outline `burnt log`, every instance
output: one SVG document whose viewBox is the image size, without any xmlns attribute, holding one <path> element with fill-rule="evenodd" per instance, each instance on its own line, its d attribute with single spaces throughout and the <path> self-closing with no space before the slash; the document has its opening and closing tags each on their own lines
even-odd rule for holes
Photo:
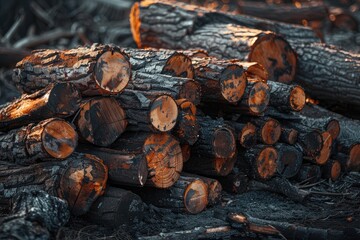
<svg viewBox="0 0 360 240">
<path fill-rule="evenodd" d="M 4 162 L 0 162 L 0 181 L 2 184 L 2 189 L 0 193 L 0 197 L 1 201 L 7 201 L 17 194 L 26 190 L 41 190 L 45 191 L 51 195 L 58 197 L 67 201 L 71 213 L 75 215 L 81 215 L 87 212 L 94 201 L 103 194 L 107 180 L 107 169 L 100 159 L 94 156 L 86 154 L 74 154 L 63 161 L 49 161 L 27 166 L 21 166 Z"/>
<path fill-rule="evenodd" d="M 67 117 L 75 113 L 79 109 L 81 97 L 78 91 L 72 84 L 64 83 L 57 84 L 52 84 L 47 87 L 32 94 L 24 94 L 19 99 L 1 106 L 0 107 L 0 131 L 8 131 L 11 129 L 17 128 L 32 123 L 36 123 L 48 118 L 56 117 L 63 118 Z"/>
<path fill-rule="evenodd" d="M 105 193 L 94 202 L 86 216 L 91 222 L 107 227 L 111 227 L 115 228 L 125 224 L 127 225 L 141 221 L 142 217 L 143 217 L 144 205 L 140 197 L 132 192 L 118 188 L 112 187 L 108 187 L 105 191 Z"/>
<path fill-rule="evenodd" d="M 177 140 L 170 135 L 166 133 L 135 132 L 134 132 L 126 132 L 110 147 L 113 149 L 131 152 L 138 154 L 144 154 L 147 161 L 148 171 L 148 177 L 145 184 L 146 186 L 150 186 L 158 188 L 167 188 L 173 185 L 179 179 L 183 166 L 183 160 L 181 148 Z"/>
<path fill-rule="evenodd" d="M 229 122 L 229 123 L 233 128 L 237 137 L 236 137 L 241 147 L 247 148 L 251 148 L 252 147 L 256 144 L 257 140 L 257 135 L 256 126 L 253 124 L 249 122 L 245 123 L 241 123 L 233 121 Z"/>
<path fill-rule="evenodd" d="M 180 145 L 183 158 L 183 163 L 187 162 L 190 159 L 191 155 L 191 146 L 188 144 L 182 144 Z"/>
<path fill-rule="evenodd" d="M 322 173 L 322 177 L 326 179 L 330 179 L 333 181 L 335 181 L 340 177 L 341 173 L 341 165 L 339 161 L 334 159 L 330 159 L 325 165 L 321 167 Z"/>
<path fill-rule="evenodd" d="M 119 103 L 114 98 L 108 97 L 99 97 L 87 100 L 82 104 L 81 109 L 75 120 L 75 123 L 80 134 L 80 136 L 88 142 L 98 146 L 102 146 L 105 147 L 110 145 L 124 132 L 127 125 L 127 121 L 125 112 Z"/>
<path fill-rule="evenodd" d="M 309 164 L 303 164 L 300 169 L 298 173 L 295 177 L 295 179 L 299 182 L 305 183 L 306 182 L 312 184 L 310 183 L 315 183 L 319 181 L 321 178 L 321 167 L 317 165 Z"/>
<path fill-rule="evenodd" d="M 129 125 L 127 129 L 133 131 L 154 131 L 167 132 L 173 129 L 176 124 L 177 119 L 178 115 L 178 107 L 175 100 L 169 95 L 150 91 L 125 90 L 123 93 L 117 96 L 117 99 L 121 106 L 125 109 L 126 115 Z"/>
<path fill-rule="evenodd" d="M 295 176 L 299 171 L 301 167 L 303 160 L 303 155 L 301 151 L 297 148 L 293 146 L 279 143 L 275 146 L 278 152 L 277 167 L 277 171 L 282 177 L 287 178 L 291 178 Z"/>
<path fill-rule="evenodd" d="M 281 129 L 281 133 L 280 137 L 279 142 L 285 143 L 290 145 L 294 145 L 297 141 L 298 137 L 298 131 L 292 128 L 288 128 L 282 127 Z"/>
<path fill-rule="evenodd" d="M 77 145 L 77 135 L 75 130 L 72 125 L 61 119 L 52 118 L 42 121 L 37 124 L 30 124 L 21 128 L 12 130 L 7 133 L 0 134 L 0 144 L 1 148 L 0 155 L 2 161 L 7 161 L 21 165 L 26 165 L 36 163 L 37 160 L 45 160 L 54 161 L 54 159 L 64 159 L 72 154 Z"/>
<path fill-rule="evenodd" d="M 240 194 L 245 192 L 248 191 L 248 186 L 249 178 L 245 173 L 241 171 L 236 171 L 238 172 L 232 171 L 229 175 L 221 177 L 217 177 L 217 179 L 221 184 L 223 189 L 228 192 L 231 193 L 236 194 Z"/>
<path fill-rule="evenodd" d="M 126 87 L 131 75 L 131 68 L 126 54 L 122 53 L 120 49 L 114 46 L 106 45 L 94 44 L 90 47 L 81 47 L 69 50 L 39 50 L 33 51 L 31 55 L 25 58 L 16 65 L 13 80 L 23 92 L 32 93 L 40 89 L 44 88 L 51 83 L 68 82 L 73 83 L 83 96 L 92 96 L 102 94 L 116 94 L 122 91 Z"/>
</svg>

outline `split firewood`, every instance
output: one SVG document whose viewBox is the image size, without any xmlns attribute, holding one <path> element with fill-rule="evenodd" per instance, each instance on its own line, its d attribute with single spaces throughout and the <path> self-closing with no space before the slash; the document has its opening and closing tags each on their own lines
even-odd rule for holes
<svg viewBox="0 0 360 240">
<path fill-rule="evenodd" d="M 131 75 L 131 68 L 126 54 L 122 53 L 120 49 L 114 46 L 106 45 L 94 44 L 90 47 L 80 47 L 76 49 L 66 50 L 39 50 L 33 51 L 31 55 L 25 58 L 17 64 L 14 74 L 14 80 L 21 90 L 27 93 L 32 93 L 40 89 L 44 88 L 51 83 L 66 82 L 70 82 L 74 84 L 83 96 L 90 96 L 102 94 L 116 94 L 122 91 L 126 87 Z"/>
<path fill-rule="evenodd" d="M 142 49 L 122 48 L 121 50 L 128 55 L 130 59 L 131 69 L 135 71 L 143 72 L 151 74 L 160 74 L 169 75 L 174 77 L 178 77 L 187 78 L 193 79 L 195 75 L 194 70 L 191 63 L 191 59 L 183 53 L 174 50 L 162 49 Z"/>
<path fill-rule="evenodd" d="M 236 139 L 232 128 L 226 124 L 225 124 L 223 120 L 214 120 L 209 117 L 197 117 L 201 128 L 198 141 L 191 147 L 191 156 L 190 160 L 186 162 L 185 169 L 189 172 L 211 176 L 223 176 L 230 173 L 236 160 L 237 151 L 236 148 Z"/>
<path fill-rule="evenodd" d="M 249 178 L 244 172 L 240 171 L 236 172 L 232 171 L 229 175 L 221 177 L 217 177 L 217 179 L 221 184 L 223 189 L 229 193 L 240 194 L 245 192 L 248 191 L 248 184 Z"/>
<path fill-rule="evenodd" d="M 200 128 L 196 115 L 196 107 L 192 102 L 187 100 L 188 99 L 178 99 L 180 100 L 176 100 L 177 106 L 178 104 L 179 113 L 176 125 L 172 131 L 173 135 L 178 139 L 181 144 L 192 145 L 198 140 Z"/>
<path fill-rule="evenodd" d="M 50 239 L 51 233 L 55 233 L 60 228 L 64 226 L 68 221 L 70 217 L 70 213 L 66 201 L 50 195 L 44 191 L 32 190 L 26 191 L 26 190 L 15 195 L 13 199 L 13 204 L 11 210 L 11 214 L 3 219 L 0 224 L 0 239 Z"/>
<path fill-rule="evenodd" d="M 112 187 L 108 187 L 105 191 L 104 195 L 100 197 L 94 202 L 86 216 L 91 222 L 102 225 L 106 227 L 112 227 L 116 228 L 126 223 L 126 225 L 140 221 L 142 219 L 144 210 L 144 204 L 139 196 L 129 191 L 118 188 Z"/>
<path fill-rule="evenodd" d="M 132 77 L 126 89 L 133 90 L 140 92 L 150 92 L 160 94 L 167 94 L 171 96 L 175 99 L 186 99 L 192 102 L 196 105 L 200 104 L 201 96 L 201 88 L 200 84 L 192 79 L 188 78 L 184 78 L 171 76 L 160 74 L 151 74 L 139 72 L 133 72 Z"/>
<path fill-rule="evenodd" d="M 295 176 L 297 174 L 301 167 L 303 160 L 303 155 L 301 151 L 297 148 L 296 147 L 284 144 L 279 143 L 275 145 L 278 152 L 277 167 L 277 171 L 282 177 L 287 178 L 291 178 Z"/>
<path fill-rule="evenodd" d="M 143 187 L 148 177 L 148 170 L 147 161 L 143 153 L 134 153 L 106 148 L 101 148 L 88 145 L 80 144 L 77 149 L 78 152 L 87 153 L 98 157 L 103 160 L 108 169 L 108 174 L 109 182 L 116 185 L 134 186 Z"/>
<path fill-rule="evenodd" d="M 87 212 L 94 201 L 103 194 L 107 180 L 107 169 L 100 159 L 94 156 L 86 154 L 74 154 L 64 161 L 49 161 L 27 166 L 21 166 L 4 162 L 0 162 L 0 182 L 2 182 L 2 189 L 0 193 L 0 198 L 3 202 L 11 198 L 16 194 L 28 190 L 43 190 L 47 192 L 51 195 L 56 196 L 67 201 L 71 213 L 75 215 L 81 215 Z"/>
<path fill-rule="evenodd" d="M 123 93 L 117 96 L 117 99 L 120 104 L 125 110 L 129 125 L 127 129 L 133 131 L 154 131 L 167 132 L 173 129 L 176 124 L 178 116 L 178 107 L 175 100 L 169 95 L 155 92 L 147 91 L 125 90 Z"/>
<path fill-rule="evenodd" d="M 240 119 L 245 122 L 250 122 L 256 126 L 257 141 L 262 143 L 271 145 L 276 143 L 279 139 L 281 134 L 281 126 L 279 122 L 276 119 L 268 117 L 251 117 L 241 116 Z"/>
<path fill-rule="evenodd" d="M 321 167 L 322 173 L 322 177 L 326 179 L 330 179 L 333 181 L 335 181 L 340 177 L 341 173 L 341 163 L 337 160 L 334 159 L 330 159 L 325 165 Z"/>
<path fill-rule="evenodd" d="M 147 161 L 148 169 L 148 177 L 145 185 L 160 188 L 167 188 L 173 185 L 179 179 L 183 166 L 183 161 L 182 152 L 178 141 L 170 135 L 166 133 L 135 132 L 134 132 L 126 132 L 110 147 L 114 149 L 122 150 L 139 154 L 144 154 Z"/>
<path fill-rule="evenodd" d="M 245 123 L 241 123 L 233 121 L 229 122 L 229 123 L 234 129 L 236 136 L 236 137 L 239 142 L 240 146 L 246 148 L 250 148 L 254 146 L 256 144 L 257 140 L 257 135 L 256 126 L 253 124 L 249 122 Z"/>
<path fill-rule="evenodd" d="M 30 124 L 21 128 L 12 130 L 7 133 L 0 134 L 0 147 L 1 145 L 0 157 L 2 161 L 7 161 L 21 165 L 33 164 L 38 160 L 43 160 L 46 158 L 50 161 L 54 161 L 54 158 L 59 159 L 64 159 L 72 154 L 77 145 L 78 139 L 76 132 L 72 125 L 61 119 L 52 118 L 42 121 L 37 124 Z"/>
<path fill-rule="evenodd" d="M 360 91 L 359 87 L 360 81 L 360 72 L 356 70 L 360 68 L 360 55 L 354 53 L 343 51 L 327 45 L 313 43 L 315 44 L 301 44 L 294 46 L 298 56 L 299 64 L 297 74 L 297 82 L 304 87 L 306 92 L 312 97 L 317 99 L 340 104 L 346 104 L 356 106 L 360 106 Z"/>
<path fill-rule="evenodd" d="M 110 145 L 124 132 L 127 125 L 127 121 L 125 112 L 121 106 L 116 99 L 109 97 L 98 97 L 86 101 L 82 104 L 81 109 L 75 120 L 76 125 L 81 137 L 92 144 L 105 147 Z"/>
<path fill-rule="evenodd" d="M 269 72 L 270 80 L 289 83 L 293 80 L 297 63 L 296 55 L 287 41 L 275 33 L 248 28 L 265 27 L 260 24 L 253 26 L 248 26 L 239 24 L 239 20 L 242 16 L 237 17 L 193 6 L 187 6 L 181 3 L 168 3 L 160 2 L 152 3 L 147 1 L 134 5 L 132 10 L 131 17 L 132 30 L 134 38 L 139 47 L 164 47 L 177 49 L 186 48 L 202 48 L 206 50 L 213 56 L 221 58 L 233 58 L 261 63 Z M 250 23 L 254 18 L 246 17 L 242 20 L 248 20 Z M 172 17 L 183 20 L 179 24 Z M 210 37 L 213 41 L 207 41 Z M 175 27 L 175 22 L 179 25 Z M 171 32 L 176 34 L 167 34 Z M 262 49 L 271 49 L 271 51 Z M 169 16 L 171 12 L 171 19 Z M 255 18 L 254 21 L 259 20 Z"/>
<path fill-rule="evenodd" d="M 220 203 L 221 201 L 222 193 L 221 195 L 222 190 L 222 186 L 219 181 L 218 181 L 215 179 L 209 178 L 202 176 L 197 175 L 183 172 L 180 176 L 187 177 L 199 178 L 200 179 L 207 185 L 208 189 L 208 206 L 214 206 Z"/>
<path fill-rule="evenodd" d="M 281 133 L 279 141 L 290 145 L 294 145 L 297 141 L 298 137 L 298 131 L 292 128 L 288 128 L 282 127 L 281 129 Z"/>
<path fill-rule="evenodd" d="M 251 176 L 256 179 L 267 180 L 274 176 L 276 172 L 277 168 L 277 164 L 278 154 L 277 150 L 273 147 L 264 145 L 257 145 L 252 148 L 247 149 L 238 156 L 238 163 L 240 170 L 243 164 L 247 164 L 250 166 Z"/>
<path fill-rule="evenodd" d="M 321 167 L 317 165 L 309 164 L 303 164 L 300 169 L 298 173 L 295 177 L 295 179 L 299 182 L 315 183 L 319 181 L 321 178 Z"/>
<path fill-rule="evenodd" d="M 60 118 L 67 117 L 73 114 L 79 109 L 81 97 L 78 91 L 72 84 L 64 83 L 52 84 L 47 87 L 32 94 L 24 94 L 18 99 L 2 106 L 0 106 L 0 131 L 6 131 L 32 123 L 36 123 L 42 120 L 53 117 L 58 117 Z"/>
<path fill-rule="evenodd" d="M 144 202 L 152 204 L 158 207 L 166 208 L 170 209 L 175 212 L 183 212 L 193 214 L 199 213 L 205 209 L 208 203 L 208 186 L 200 178 L 192 177 L 180 176 L 180 177 L 173 186 L 167 189 L 161 189 L 145 188 L 134 190 L 142 198 Z"/>
<path fill-rule="evenodd" d="M 302 87 L 301 87 L 297 85 L 288 85 L 277 82 L 269 81 L 267 83 L 270 88 L 270 100 L 269 105 L 278 109 L 281 111 L 289 112 L 290 111 L 300 111 L 305 105 L 306 100 L 305 93 Z"/>
</svg>

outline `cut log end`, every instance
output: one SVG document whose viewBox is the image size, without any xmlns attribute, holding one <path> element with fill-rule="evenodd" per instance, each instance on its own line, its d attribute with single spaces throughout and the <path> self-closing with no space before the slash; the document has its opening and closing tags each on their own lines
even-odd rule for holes
<svg viewBox="0 0 360 240">
<path fill-rule="evenodd" d="M 330 177 L 332 181 L 335 181 L 340 177 L 341 173 L 341 165 L 339 161 L 335 160 L 333 160 L 331 166 L 330 173 Z"/>
<path fill-rule="evenodd" d="M 182 152 L 179 144 L 173 137 L 168 134 L 164 133 L 160 133 L 156 134 L 151 134 L 145 141 L 143 148 L 148 164 L 148 167 L 150 172 L 148 178 L 147 185 L 154 186 L 158 188 L 167 188 L 171 186 L 179 179 L 182 169 L 183 165 L 183 161 Z"/>
<path fill-rule="evenodd" d="M 348 169 L 355 171 L 360 171 L 360 144 L 354 144 L 351 148 L 350 150 L 348 166 L 347 165 Z"/>
<path fill-rule="evenodd" d="M 256 143 L 256 126 L 249 122 L 243 127 L 243 128 L 241 132 L 240 132 L 238 136 L 241 147 L 242 146 L 246 148 L 249 148 L 255 145 Z"/>
<path fill-rule="evenodd" d="M 288 144 L 293 145 L 297 142 L 298 136 L 298 131 L 294 129 L 290 128 L 282 128 L 281 136 L 280 137 L 281 141 Z"/>
<path fill-rule="evenodd" d="M 184 85 L 180 92 L 180 98 L 189 100 L 190 101 L 194 104 L 197 105 L 199 105 L 201 100 L 201 86 L 198 82 L 192 81 L 187 81 Z"/>
<path fill-rule="evenodd" d="M 232 157 L 230 158 L 216 158 L 214 161 L 215 166 L 215 170 L 218 176 L 225 176 L 229 174 L 233 169 L 237 158 L 236 157 Z"/>
<path fill-rule="evenodd" d="M 154 100 L 151 107 L 149 116 L 150 118 L 151 123 L 153 127 L 161 132 L 165 132 L 169 131 L 174 128 L 175 125 L 177 120 L 178 114 L 178 107 L 175 100 L 171 97 L 166 95 L 162 95 Z"/>
<path fill-rule="evenodd" d="M 249 55 L 249 61 L 253 62 L 257 62 L 263 65 L 268 71 L 270 80 L 285 83 L 290 83 L 294 79 L 296 68 L 297 63 L 297 59 L 296 55 L 294 51 L 291 47 L 288 42 L 281 37 L 271 33 L 267 33 L 269 34 L 264 34 L 258 38 L 254 44 L 253 44 L 251 53 Z"/>
<path fill-rule="evenodd" d="M 237 103 L 242 97 L 245 91 L 246 86 L 247 84 L 247 80 L 245 72 L 242 67 L 239 66 L 234 64 L 229 66 L 221 73 L 220 80 L 221 93 L 222 95 L 228 102 L 233 103 Z"/>
<path fill-rule="evenodd" d="M 278 158 L 278 154 L 275 148 L 271 147 L 264 147 L 260 152 L 257 158 L 256 159 L 256 172 L 262 180 L 263 179 L 268 179 L 272 177 L 276 173 L 277 167 L 276 163 Z"/>
<path fill-rule="evenodd" d="M 56 119 L 51 121 L 45 125 L 42 134 L 42 138 L 43 146 L 46 152 L 52 157 L 62 159 L 66 158 L 72 154 L 77 146 L 78 138 L 77 134 L 74 128 L 68 123 L 62 120 Z"/>
<path fill-rule="evenodd" d="M 268 71 L 260 64 L 256 62 L 242 62 L 242 65 L 245 69 L 246 67 L 246 75 L 251 78 L 256 79 L 259 81 L 267 82 L 267 81 L 269 77 Z"/>
<path fill-rule="evenodd" d="M 267 144 L 271 145 L 276 143 L 279 139 L 281 134 L 281 126 L 279 122 L 277 120 L 273 119 L 269 119 L 263 126 L 261 130 L 262 141 L 266 144 Z"/>
<path fill-rule="evenodd" d="M 302 87 L 298 86 L 294 86 L 291 91 L 289 100 L 291 108 L 295 111 L 301 111 L 304 107 L 306 103 L 306 99 L 305 92 Z"/>
<path fill-rule="evenodd" d="M 267 84 L 262 82 L 257 82 L 251 89 L 248 101 L 249 108 L 250 112 L 256 115 L 263 113 L 266 109 L 269 103 L 270 97 L 270 93 L 269 88 Z"/>
<path fill-rule="evenodd" d="M 198 179 L 190 183 L 187 187 L 184 194 L 184 205 L 186 209 L 189 213 L 195 214 L 199 213 L 203 210 L 204 210 L 208 202 L 208 191 L 207 186 L 202 180 Z"/>
<path fill-rule="evenodd" d="M 320 165 L 324 165 L 328 160 L 330 156 L 332 147 L 333 140 L 329 132 L 326 131 L 321 134 L 323 144 L 322 145 L 322 149 L 321 147 L 320 153 L 316 158 L 316 163 Z"/>
<path fill-rule="evenodd" d="M 326 131 L 329 132 L 333 139 L 334 140 L 339 136 L 340 132 L 340 124 L 338 120 L 334 119 L 330 120 L 326 127 Z"/>
<path fill-rule="evenodd" d="M 234 134 L 230 129 L 223 127 L 218 129 L 217 129 L 214 135 L 214 139 L 213 144 L 214 150 L 216 157 L 221 158 L 230 158 L 234 156 L 236 152 L 236 142 Z"/>
<path fill-rule="evenodd" d="M 195 105 L 191 100 L 182 98 L 184 99 L 177 99 L 176 102 L 180 109 L 186 113 L 189 114 L 196 115 L 197 109 Z"/>
<path fill-rule="evenodd" d="M 123 53 L 117 52 L 107 51 L 100 56 L 97 61 L 94 69 L 95 75 L 95 80 L 99 87 L 107 93 L 114 94 L 120 93 L 127 85 L 130 79 L 131 75 L 131 67 L 129 62 L 127 58 Z"/>
<path fill-rule="evenodd" d="M 323 146 L 323 142 L 321 134 L 317 131 L 315 131 L 315 130 L 305 134 L 299 134 L 299 136 L 298 138 L 301 143 L 302 147 L 303 145 L 305 155 L 311 157 L 317 157 L 320 152 Z"/>
<path fill-rule="evenodd" d="M 195 71 L 193 67 L 191 59 L 185 55 L 181 53 L 176 52 L 168 59 L 162 71 L 162 74 L 164 74 L 172 76 L 180 77 L 193 79 L 195 75 Z"/>
</svg>

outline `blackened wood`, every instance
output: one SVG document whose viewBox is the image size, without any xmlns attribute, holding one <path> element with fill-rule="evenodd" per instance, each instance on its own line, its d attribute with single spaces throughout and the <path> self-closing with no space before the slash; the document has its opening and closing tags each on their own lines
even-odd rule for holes
<svg viewBox="0 0 360 240">
<path fill-rule="evenodd" d="M 265 112 L 268 106 L 270 98 L 270 90 L 267 84 L 263 82 L 259 81 L 249 81 L 244 93 L 243 97 L 236 107 L 235 109 L 237 109 L 235 113 L 242 113 L 244 114 L 256 116 L 261 115 Z M 227 111 L 226 107 L 224 111 Z"/>
<path fill-rule="evenodd" d="M 277 167 L 277 171 L 282 177 L 289 178 L 293 177 L 297 174 L 300 169 L 303 162 L 303 155 L 301 151 L 297 148 L 296 147 L 284 144 L 279 143 L 275 145 L 278 152 Z"/>
<path fill-rule="evenodd" d="M 148 168 L 146 159 L 143 153 L 134 153 L 122 150 L 123 151 L 106 148 L 101 148 L 93 146 L 82 144 L 78 146 L 77 151 L 94 155 L 102 159 L 104 163 L 108 169 L 108 174 L 109 182 L 113 184 L 119 185 L 132 186 L 137 186 L 142 187 L 145 183 L 147 179 L 148 175 Z"/>
<path fill-rule="evenodd" d="M 358 171 L 360 171 L 360 166 L 359 161 L 354 161 L 354 158 L 353 158 L 349 155 L 343 153 L 337 152 L 339 153 L 335 154 L 334 158 L 338 159 L 341 165 L 341 168 L 343 172 Z"/>
<path fill-rule="evenodd" d="M 295 178 L 298 182 L 303 182 L 314 183 L 319 181 L 321 177 L 321 170 L 320 166 L 311 164 L 303 164 Z"/>
<path fill-rule="evenodd" d="M 11 210 L 11 214 L 3 219 L 0 224 L 0 239 L 50 239 L 51 233 L 55 233 L 60 228 L 64 226 L 68 221 L 70 217 L 70 213 L 66 201 L 50 195 L 44 191 L 32 190 L 26 191 L 18 193 L 12 200 L 13 204 Z"/>
<path fill-rule="evenodd" d="M 183 158 L 183 163 L 187 162 L 190 159 L 191 155 L 191 146 L 188 144 L 182 144 L 180 145 Z"/>
<path fill-rule="evenodd" d="M 111 227 L 115 228 L 125 224 L 127 225 L 141 221 L 143 217 L 144 208 L 144 204 L 139 196 L 129 191 L 118 188 L 112 187 L 108 187 L 105 191 L 104 195 L 100 197 L 94 202 L 86 216 L 91 222 L 102 225 L 106 227 Z"/>
<path fill-rule="evenodd" d="M 84 96 L 90 96 L 102 94 L 116 94 L 122 91 L 126 87 L 131 75 L 131 68 L 127 56 L 120 51 L 120 49 L 114 46 L 106 45 L 94 44 L 90 47 L 81 47 L 69 50 L 39 50 L 33 51 L 31 55 L 25 58 L 17 64 L 14 73 L 14 80 L 21 90 L 27 93 L 31 93 L 46 87 L 49 83 L 66 82 L 72 82 Z"/>
<path fill-rule="evenodd" d="M 2 161 L 7 161 L 22 165 L 32 164 L 39 160 L 46 158 L 52 162 L 55 158 L 60 159 L 64 159 L 73 153 L 77 145 L 77 135 L 75 130 L 72 125 L 61 119 L 52 118 L 40 122 L 37 124 L 30 124 L 21 128 L 12 130 L 7 133 L 0 134 L 0 144 L 1 148 L 0 155 Z"/>
<path fill-rule="evenodd" d="M 332 179 L 330 180 L 335 181 L 340 177 L 341 171 L 341 165 L 339 161 L 334 159 L 331 159 L 321 168 L 322 172 L 322 177 L 328 179 Z"/>
<path fill-rule="evenodd" d="M 250 148 L 256 144 L 257 140 L 257 135 L 256 126 L 253 124 L 249 122 L 245 123 L 241 123 L 233 121 L 229 122 L 229 123 L 234 129 L 236 136 L 237 140 L 242 147 L 246 148 Z"/>
<path fill-rule="evenodd" d="M 181 176 L 175 184 L 171 187 L 167 189 L 157 189 L 147 188 L 139 189 L 135 192 L 141 196 L 144 202 L 152 204 L 156 206 L 170 209 L 175 212 L 183 212 L 187 213 L 196 214 L 204 210 L 208 203 L 208 187 L 200 178 L 192 177 Z"/>
<path fill-rule="evenodd" d="M 151 74 L 139 72 L 133 72 L 132 78 L 128 85 L 125 89 L 135 90 L 139 92 L 150 92 L 160 94 L 166 94 L 170 95 L 175 99 L 187 99 L 197 105 L 200 103 L 201 95 L 201 87 L 199 83 L 189 78 L 185 78 L 170 76 L 162 74 Z"/>
<path fill-rule="evenodd" d="M 232 171 L 229 175 L 221 177 L 217 177 L 217 179 L 221 184 L 224 190 L 230 193 L 239 194 L 246 192 L 248 189 L 248 185 L 249 177 L 243 172 L 236 172 Z"/>
<path fill-rule="evenodd" d="M 226 175 L 231 172 L 237 155 L 235 134 L 230 126 L 224 123 L 222 119 L 214 120 L 209 117 L 202 117 L 198 116 L 198 121 L 201 127 L 198 141 L 191 147 L 191 156 L 190 160 L 186 162 L 185 167 L 186 171 L 194 173 L 207 175 L 209 176 Z"/>
<path fill-rule="evenodd" d="M 86 154 L 74 154 L 64 161 L 49 161 L 28 166 L 21 166 L 4 162 L 0 162 L 0 180 L 2 183 L 2 190 L 0 193 L 0 199 L 4 200 L 12 198 L 16 194 L 28 190 L 43 190 L 47 192 L 51 195 L 56 196 L 67 201 L 71 213 L 75 215 L 81 215 L 87 212 L 91 205 L 97 198 L 103 194 L 107 180 L 107 169 L 100 159 L 94 156 Z"/>
<path fill-rule="evenodd" d="M 209 55 L 207 51 L 203 49 L 187 49 L 185 50 L 177 50 L 177 52 L 180 52 L 184 54 L 190 58 L 190 59 L 195 58 L 204 58 L 209 57 Z"/>
<path fill-rule="evenodd" d="M 298 131 L 292 128 L 281 127 L 281 133 L 279 141 L 287 144 L 294 145 L 297 141 L 298 135 Z"/>
<path fill-rule="evenodd" d="M 183 166 L 183 160 L 182 153 L 179 142 L 172 136 L 166 133 L 135 132 L 125 132 L 111 147 L 111 148 L 124 151 L 132 152 L 140 154 L 144 154 L 147 161 L 148 169 L 148 178 L 145 185 L 160 188 L 168 188 L 174 184 L 180 176 Z"/>
<path fill-rule="evenodd" d="M 133 131 L 154 131 L 167 132 L 173 129 L 176 124 L 177 119 L 178 115 L 178 107 L 175 100 L 169 95 L 155 92 L 147 91 L 125 90 L 123 93 L 117 96 L 117 99 L 120 104 L 125 110 L 127 118 L 129 125 L 127 129 Z"/>
<path fill-rule="evenodd" d="M 128 55 L 132 70 L 152 74 L 163 74 L 172 76 L 177 77 L 190 78 L 190 79 L 194 78 L 194 70 L 191 63 L 191 59 L 183 53 L 178 52 L 174 50 L 162 49 L 143 49 L 125 48 L 120 49 Z"/>
<path fill-rule="evenodd" d="M 3 46 L 1 47 L 0 48 L 0 66 L 5 67 L 11 67 L 11 68 L 15 67 L 16 63 L 23 59 L 25 57 L 31 54 L 31 52 L 23 49 L 18 49 L 10 47 Z"/>
<path fill-rule="evenodd" d="M 119 103 L 114 98 L 110 97 L 99 97 L 87 100 L 82 104 L 81 109 L 75 120 L 76 125 L 81 137 L 92 144 L 105 147 L 111 144 L 124 132 L 127 125 L 126 113 Z"/>
</svg>

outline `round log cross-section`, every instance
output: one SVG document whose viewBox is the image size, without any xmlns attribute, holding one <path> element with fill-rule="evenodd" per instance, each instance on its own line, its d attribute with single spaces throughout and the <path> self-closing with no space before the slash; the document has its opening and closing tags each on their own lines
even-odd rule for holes
<svg viewBox="0 0 360 240">
<path fill-rule="evenodd" d="M 214 134 L 213 143 L 214 150 L 216 157 L 221 158 L 229 158 L 233 157 L 235 152 L 236 152 L 236 142 L 233 131 L 230 130 L 224 127 L 216 130 Z"/>
<path fill-rule="evenodd" d="M 255 82 L 249 82 L 243 98 L 240 103 L 240 108 L 244 108 L 245 111 L 251 115 L 259 115 L 265 111 L 269 103 L 270 97 L 270 91 L 268 86 L 266 83 L 259 81 Z"/>
<path fill-rule="evenodd" d="M 331 153 L 333 140 L 330 133 L 326 131 L 321 133 L 322 141 L 323 142 L 322 147 L 319 154 L 315 159 L 316 163 L 320 165 L 324 165 L 328 160 L 330 156 Z"/>
<path fill-rule="evenodd" d="M 208 194 L 207 186 L 202 180 L 198 179 L 197 179 L 188 184 L 184 192 L 184 205 L 186 209 L 189 213 L 195 214 L 200 212 L 205 209 L 205 208 L 207 204 L 207 192 Z"/>
<path fill-rule="evenodd" d="M 279 122 L 275 119 L 269 118 L 262 127 L 261 130 L 261 139 L 265 144 L 269 144 L 270 145 L 274 144 L 279 140 L 281 133 L 281 127 Z"/>
<path fill-rule="evenodd" d="M 165 132 L 170 130 L 173 129 L 176 124 L 176 122 L 178 115 L 178 107 L 175 100 L 169 96 L 165 95 L 162 95 L 155 99 L 152 104 L 150 109 L 150 113 L 149 114 L 151 123 L 154 128 L 162 132 Z"/>
<path fill-rule="evenodd" d="M 195 74 L 194 68 L 193 68 L 191 59 L 185 55 L 181 53 L 175 52 L 167 61 L 162 71 L 163 74 L 180 77 L 187 78 L 194 78 Z"/>
<path fill-rule="evenodd" d="M 245 124 L 245 125 L 241 130 L 241 132 L 239 132 L 238 137 L 240 144 L 242 147 L 249 148 L 255 145 L 256 143 L 256 126 L 253 124 L 249 122 Z"/>
<path fill-rule="evenodd" d="M 247 79 L 245 74 L 243 68 L 238 65 L 234 64 L 235 65 L 230 65 L 224 69 L 220 76 L 220 81 L 221 93 L 222 95 L 228 102 L 233 103 L 237 103 L 242 97 L 245 91 L 245 90 L 247 83 Z"/>
<path fill-rule="evenodd" d="M 298 111 L 302 110 L 305 105 L 306 101 L 306 98 L 304 89 L 299 86 L 294 86 L 291 91 L 289 99 L 290 105 L 294 111 Z"/>
</svg>

